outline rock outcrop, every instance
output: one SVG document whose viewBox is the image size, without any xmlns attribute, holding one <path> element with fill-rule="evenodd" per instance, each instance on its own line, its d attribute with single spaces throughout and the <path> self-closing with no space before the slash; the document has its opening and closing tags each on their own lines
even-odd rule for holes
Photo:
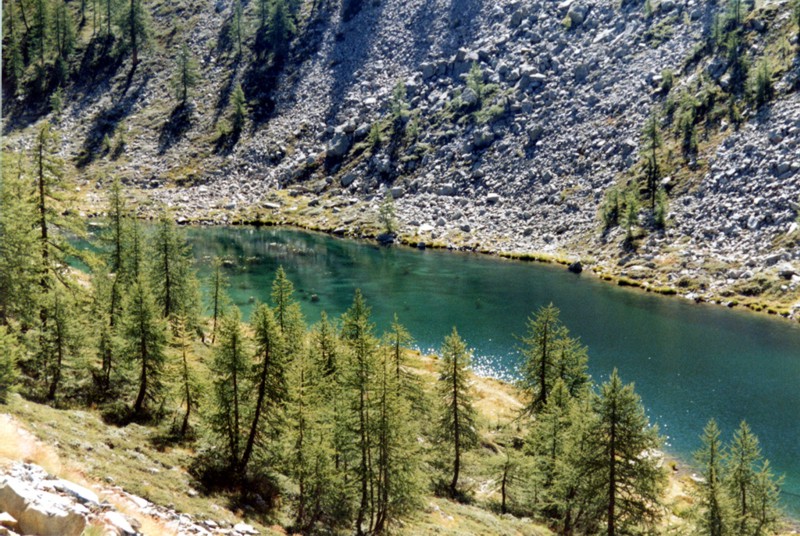
<svg viewBox="0 0 800 536">
<path fill-rule="evenodd" d="M 139 529 L 141 524 L 136 517 L 120 513 L 110 502 L 102 501 L 96 492 L 72 482 L 51 476 L 42 468 L 33 464 L 17 463 L 0 472 L 0 535 L 19 536 L 80 536 L 88 526 L 99 527 L 105 536 L 140 536 Z M 171 533 L 179 536 L 223 534 L 233 536 L 251 536 L 259 533 L 250 525 L 245 523 L 231 524 L 209 520 L 200 521 L 119 490 L 107 490 L 109 494 L 129 504 L 131 510 L 153 519 Z"/>
</svg>

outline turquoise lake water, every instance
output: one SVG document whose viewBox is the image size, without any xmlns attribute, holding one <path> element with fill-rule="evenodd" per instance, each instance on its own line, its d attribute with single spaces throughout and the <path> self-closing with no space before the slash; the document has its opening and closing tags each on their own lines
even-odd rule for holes
<svg viewBox="0 0 800 536">
<path fill-rule="evenodd" d="M 387 328 L 395 312 L 423 350 L 436 350 L 454 325 L 474 350 L 476 369 L 481 373 L 512 379 L 519 361 L 515 336 L 524 334 L 526 318 L 540 307 L 552 302 L 561 310 L 563 321 L 589 348 L 591 374 L 596 381 L 604 381 L 616 366 L 624 382 L 634 382 L 652 421 L 658 424 L 670 452 L 688 461 L 699 446 L 698 437 L 709 418 L 716 418 L 727 440 L 743 418 L 761 439 L 763 452 L 778 473 L 785 474 L 783 501 L 796 518 L 800 511 L 800 327 L 782 320 L 623 289 L 587 276 L 574 275 L 561 267 L 509 261 L 478 255 L 394 247 L 388 248 L 301 231 L 273 228 L 189 228 L 188 233 L 203 274 L 207 274 L 213 255 L 233 261 L 226 269 L 231 282 L 230 295 L 247 316 L 254 300 L 268 301 L 270 285 L 277 267 L 282 265 L 293 282 L 308 322 L 317 321 L 322 310 L 337 316 L 349 307 L 356 287 L 363 291 L 379 331 Z"/>
</svg>

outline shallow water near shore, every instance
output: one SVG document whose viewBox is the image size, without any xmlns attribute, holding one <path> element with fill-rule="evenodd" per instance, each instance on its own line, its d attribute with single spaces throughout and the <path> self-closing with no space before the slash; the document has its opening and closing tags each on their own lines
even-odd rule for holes
<svg viewBox="0 0 800 536">
<path fill-rule="evenodd" d="M 569 273 L 563 267 L 510 261 L 479 255 L 395 247 L 389 248 L 290 229 L 237 227 L 189 228 L 188 233 L 203 276 L 208 274 L 213 255 L 228 260 L 225 270 L 231 282 L 229 293 L 247 318 L 256 300 L 267 301 L 275 270 L 281 264 L 293 282 L 307 320 L 316 323 L 322 311 L 337 317 L 350 306 L 356 287 L 363 291 L 379 333 L 388 328 L 395 313 L 423 351 L 435 351 L 454 325 L 473 349 L 476 372 L 513 380 L 519 360 L 516 335 L 524 335 L 527 316 L 551 302 L 560 308 L 563 322 L 589 347 L 589 370 L 596 381 L 604 381 L 616 367 L 624 382 L 634 382 L 652 422 L 657 423 L 671 453 L 688 462 L 699 445 L 699 436 L 708 418 L 716 418 L 727 441 L 742 419 L 746 419 L 761 440 L 763 452 L 779 475 L 784 473 L 783 502 L 792 516 L 800 516 L 800 334 L 798 326 L 786 321 L 619 288 L 591 277 Z"/>
</svg>

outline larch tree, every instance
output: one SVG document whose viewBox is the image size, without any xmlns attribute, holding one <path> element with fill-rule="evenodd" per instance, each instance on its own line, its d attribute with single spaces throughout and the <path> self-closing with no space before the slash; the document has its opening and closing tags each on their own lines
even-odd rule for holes
<svg viewBox="0 0 800 536">
<path fill-rule="evenodd" d="M 373 471 L 371 454 L 374 442 L 373 433 L 374 426 L 372 413 L 374 409 L 373 384 L 376 371 L 376 355 L 378 342 L 374 334 L 374 326 L 370 320 L 370 311 L 365 302 L 360 290 L 356 290 L 353 303 L 342 317 L 342 341 L 347 353 L 347 369 L 346 388 L 353 397 L 352 403 L 355 437 L 353 442 L 357 448 L 357 464 L 354 468 L 359 497 L 355 525 L 356 532 L 359 536 L 372 531 L 374 524 L 374 516 L 372 490 Z"/>
<path fill-rule="evenodd" d="M 723 536 L 728 533 L 727 521 L 729 517 L 729 507 L 726 495 L 722 484 L 723 470 L 723 462 L 725 454 L 722 442 L 720 438 L 720 431 L 715 420 L 711 419 L 704 428 L 701 438 L 703 447 L 694 455 L 700 465 L 704 481 L 698 484 L 699 492 L 699 517 L 698 528 L 703 535 L 710 536 Z"/>
<path fill-rule="evenodd" d="M 441 351 L 439 378 L 437 389 L 439 395 L 441 411 L 439 422 L 440 436 L 452 457 L 452 476 L 448 488 L 451 496 L 456 498 L 461 468 L 462 456 L 464 451 L 475 446 L 478 440 L 475 416 L 468 376 L 468 370 L 471 363 L 471 353 L 455 328 L 445 339 Z"/>
<path fill-rule="evenodd" d="M 630 528 L 636 526 L 652 526 L 661 514 L 658 506 L 666 476 L 658 463 L 657 454 L 661 441 L 656 429 L 650 426 L 642 404 L 632 384 L 624 385 L 615 369 L 609 380 L 600 387 L 600 392 L 593 400 L 593 408 L 597 418 L 589 436 L 590 446 L 581 464 L 585 474 L 591 475 L 588 480 L 599 485 L 589 493 L 597 502 L 599 516 L 605 525 L 607 536 L 627 534 Z"/>
<path fill-rule="evenodd" d="M 80 351 L 82 337 L 78 331 L 78 323 L 76 319 L 77 310 L 69 293 L 59 286 L 50 290 L 45 297 L 43 306 L 47 309 L 48 322 L 42 326 L 42 343 L 39 350 L 43 355 L 40 362 L 43 366 L 44 374 L 47 384 L 46 388 L 47 392 L 46 399 L 51 402 L 55 401 L 58 391 L 62 384 L 65 370 L 69 361 L 77 357 Z"/>
<path fill-rule="evenodd" d="M 138 368 L 138 391 L 131 410 L 135 417 L 155 417 L 154 412 L 161 402 L 162 390 L 162 376 L 164 364 L 166 359 L 165 348 L 167 340 L 166 325 L 159 315 L 149 282 L 143 274 L 134 281 L 125 301 L 122 325 L 124 345 L 123 354 L 129 363 Z"/>
<path fill-rule="evenodd" d="M 537 415 L 528 435 L 526 449 L 533 459 L 538 473 L 541 477 L 545 497 L 543 502 L 547 502 L 549 494 L 557 475 L 559 461 L 563 461 L 569 437 L 571 423 L 573 399 L 563 381 L 559 379 L 554 385 L 551 395 L 543 408 Z"/>
<path fill-rule="evenodd" d="M 530 400 L 523 410 L 524 414 L 530 416 L 543 408 L 547 403 L 549 395 L 557 379 L 561 379 L 571 396 L 576 396 L 588 385 L 587 363 L 588 359 L 586 348 L 575 339 L 569 337 L 569 332 L 559 319 L 560 311 L 552 303 L 539 309 L 535 316 L 527 320 L 527 334 L 519 339 L 522 345 L 520 350 L 524 358 L 522 369 L 521 387 Z"/>
<path fill-rule="evenodd" d="M 780 515 L 778 504 L 778 492 L 780 479 L 775 479 L 768 462 L 762 458 L 758 439 L 753 433 L 746 422 L 742 421 L 734 435 L 727 452 L 723 483 L 732 504 L 731 528 L 738 534 L 747 535 L 762 535 L 773 529 Z"/>
<path fill-rule="evenodd" d="M 215 404 L 210 417 L 211 430 L 222 440 L 227 465 L 231 469 L 238 468 L 241 458 L 243 436 L 247 427 L 244 421 L 249 400 L 249 394 L 246 388 L 246 380 L 251 364 L 250 349 L 242 328 L 240 313 L 238 307 L 231 307 L 223 317 L 220 327 L 211 368 L 213 379 Z"/>
<path fill-rule="evenodd" d="M 232 109 L 231 116 L 231 120 L 234 136 L 238 136 L 244 128 L 246 118 L 248 111 L 246 98 L 243 90 L 241 84 L 237 83 L 231 95 L 231 103 Z"/>
<path fill-rule="evenodd" d="M 35 227 L 30 224 L 37 220 L 37 209 L 32 196 L 28 177 L 23 174 L 21 161 L 14 161 L 9 154 L 3 153 L 3 172 L 0 178 L 0 325 L 7 325 L 13 318 L 25 329 L 32 327 L 36 320 L 41 277 L 41 262 L 39 258 L 41 247 Z M 14 167 L 18 167 L 19 173 L 11 172 Z M 15 158 L 22 159 L 18 154 Z"/>
<path fill-rule="evenodd" d="M 398 376 L 394 348 L 390 347 L 383 349 L 376 376 L 375 441 L 375 453 L 373 457 L 375 466 L 374 483 L 375 520 L 373 528 L 375 534 L 387 534 L 398 518 L 412 510 L 418 504 L 421 491 L 419 469 L 419 448 L 416 443 L 419 433 L 417 421 L 412 417 L 410 401 L 402 390 L 401 383 L 404 379 Z M 401 333 L 399 325 L 395 324 L 395 333 Z"/>
<path fill-rule="evenodd" d="M 215 257 L 212 261 L 212 271 L 209 277 L 207 285 L 210 295 L 210 308 L 212 324 L 211 343 L 215 344 L 219 320 L 224 314 L 226 310 L 230 305 L 230 301 L 227 295 L 226 291 L 229 286 L 229 282 L 224 270 L 222 259 Z"/>
<path fill-rule="evenodd" d="M 178 316 L 184 316 L 190 328 L 197 327 L 197 313 L 199 309 L 199 286 L 194 270 L 190 247 L 184 236 L 168 213 L 164 212 L 159 219 L 152 241 L 152 257 L 151 270 L 157 304 L 161 309 L 163 317 L 171 321 Z"/>
<path fill-rule="evenodd" d="M 7 326 L 0 325 L 0 404 L 4 404 L 8 402 L 8 397 L 14 388 L 18 379 L 17 362 L 21 354 L 19 346 L 14 335 L 8 332 Z"/>
<path fill-rule="evenodd" d="M 662 147 L 662 140 L 658 125 L 658 119 L 656 114 L 652 113 L 646 124 L 643 134 L 645 157 L 645 171 L 646 187 L 650 202 L 650 209 L 654 211 L 655 207 L 656 196 L 658 189 L 658 182 L 660 178 L 660 168 L 658 163 L 657 152 Z"/>
<path fill-rule="evenodd" d="M 186 408 L 179 428 L 176 428 L 180 438 L 187 438 L 192 435 L 191 420 L 192 414 L 198 410 L 201 397 L 202 387 L 199 379 L 199 375 L 193 364 L 190 336 L 186 326 L 186 318 L 178 317 L 176 325 L 176 335 L 175 340 L 179 352 L 180 360 L 178 374 L 177 388 L 181 405 Z"/>
<path fill-rule="evenodd" d="M 239 466 L 240 474 L 245 474 L 258 438 L 269 428 L 275 429 L 275 424 L 269 422 L 274 420 L 277 412 L 283 409 L 287 398 L 286 381 L 286 351 L 288 345 L 271 309 L 261 303 L 254 312 L 251 325 L 255 340 L 254 358 L 250 372 L 250 383 L 254 392 L 254 399 L 246 441 Z"/>
<path fill-rule="evenodd" d="M 55 55 L 56 53 L 55 65 L 56 81 L 59 85 L 65 83 L 69 74 L 69 62 L 72 54 L 75 48 L 75 30 L 70 12 L 64 0 L 59 0 L 56 5 L 53 15 L 53 24 L 52 33 L 55 39 Z"/>
<path fill-rule="evenodd" d="M 149 41 L 151 34 L 149 15 L 141 0 L 124 0 L 125 6 L 119 8 L 119 20 L 118 24 L 122 32 L 125 50 L 131 52 L 132 64 L 134 70 L 139 62 L 139 52 Z"/>
<path fill-rule="evenodd" d="M 3 63 L 5 79 L 10 85 L 11 94 L 16 94 L 22 86 L 25 68 L 25 64 L 22 47 L 22 38 L 23 34 L 21 25 L 15 13 L 15 2 L 9 2 L 5 8 L 4 19 L 6 26 L 4 33 L 6 40 L 4 44 L 4 59 Z"/>
<path fill-rule="evenodd" d="M 172 81 L 173 88 L 176 99 L 179 101 L 181 108 L 186 106 L 192 90 L 197 84 L 199 80 L 199 76 L 198 65 L 187 44 L 183 43 L 176 59 Z"/>
</svg>

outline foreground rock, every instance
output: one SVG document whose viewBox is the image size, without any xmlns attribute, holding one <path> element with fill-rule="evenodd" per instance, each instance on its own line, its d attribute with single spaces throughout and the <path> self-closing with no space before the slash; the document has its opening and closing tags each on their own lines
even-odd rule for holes
<svg viewBox="0 0 800 536">
<path fill-rule="evenodd" d="M 80 536 L 88 526 L 98 527 L 105 536 L 139 536 L 140 523 L 136 518 L 119 512 L 112 504 L 101 500 L 97 493 L 83 486 L 50 475 L 42 468 L 33 464 L 18 463 L 8 467 L 0 477 L 0 536 Z M 120 490 L 108 490 L 119 501 L 125 500 L 133 510 L 156 521 L 166 532 L 179 536 L 224 534 L 234 536 L 256 535 L 260 533 L 245 522 L 232 525 L 208 520 L 198 521 L 189 516 L 155 504 Z"/>
</svg>

